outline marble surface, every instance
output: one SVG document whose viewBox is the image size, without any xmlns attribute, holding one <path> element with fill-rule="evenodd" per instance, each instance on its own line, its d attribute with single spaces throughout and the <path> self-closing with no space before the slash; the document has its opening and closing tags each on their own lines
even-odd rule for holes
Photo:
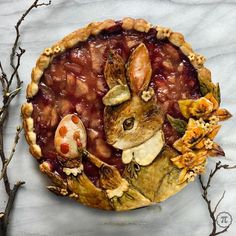
<svg viewBox="0 0 236 236">
<path fill-rule="evenodd" d="M 30 79 L 31 70 L 39 54 L 42 50 L 68 33 L 95 20 L 102 20 L 107 18 L 120 19 L 125 16 L 145 18 L 154 25 L 158 24 L 171 27 L 174 31 L 178 31 L 183 33 L 196 51 L 205 55 L 208 59 L 206 64 L 212 71 L 214 81 L 220 82 L 222 90 L 222 106 L 230 110 L 235 117 L 225 123 L 216 141 L 225 149 L 226 155 L 223 161 L 230 164 L 236 164 L 236 101 L 236 21 L 235 17 L 236 7 L 236 0 L 223 1 L 219 0 L 169 0 L 165 1 L 143 0 L 58 0 L 53 0 L 53 4 L 49 7 L 36 9 L 29 15 L 22 26 L 21 46 L 27 50 L 23 59 L 20 74 L 25 83 L 22 94 L 12 106 L 10 119 L 5 133 L 6 145 L 10 147 L 16 126 L 20 121 L 19 117 L 20 105 L 24 100 L 26 85 Z M 153 235 L 168 236 L 176 235 L 187 236 L 191 235 L 196 236 L 209 235 L 211 224 L 205 204 L 202 198 L 198 181 L 191 184 L 181 192 L 168 200 L 155 206 L 123 213 L 106 212 L 87 208 L 70 200 L 55 196 L 45 189 L 48 180 L 38 170 L 37 162 L 28 153 L 28 147 L 23 137 L 19 144 L 14 160 L 10 165 L 9 175 L 12 182 L 19 179 L 27 181 L 25 185 L 19 192 L 9 227 L 9 235 L 15 236 L 32 235 L 68 235 L 91 236 L 125 235 L 130 236 Z M 14 35 L 14 24 L 26 8 L 32 1 L 28 0 L 0 0 L 0 57 L 3 63 L 8 62 L 10 49 Z M 226 195 L 218 211 L 227 211 L 233 216 L 234 220 L 232 225 L 226 235 L 236 235 L 236 170 L 220 172 L 215 178 L 210 193 L 214 203 L 226 189 Z M 0 185 L 0 212 L 6 197 L 2 183 Z M 214 165 L 215 160 L 210 159 L 208 168 Z"/>
</svg>

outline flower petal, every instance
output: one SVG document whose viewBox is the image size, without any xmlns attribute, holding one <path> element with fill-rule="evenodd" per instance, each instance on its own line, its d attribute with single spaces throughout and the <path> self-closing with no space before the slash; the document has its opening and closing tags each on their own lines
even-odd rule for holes
<svg viewBox="0 0 236 236">
<path fill-rule="evenodd" d="M 172 158 L 171 160 L 179 169 L 180 167 L 180 169 L 185 167 L 183 163 L 181 162 L 182 156 L 183 155 L 179 155 L 179 156 Z"/>
<path fill-rule="evenodd" d="M 180 184 L 184 183 L 187 179 L 187 169 L 186 168 L 182 169 L 182 170 L 179 176 L 179 184 Z"/>
<path fill-rule="evenodd" d="M 200 142 L 203 138 L 205 135 L 206 134 L 204 129 L 200 127 L 194 127 L 194 128 L 187 130 L 182 138 L 184 144 L 189 148 L 193 147 L 194 146 Z"/>
<path fill-rule="evenodd" d="M 200 142 L 195 145 L 194 148 L 199 149 L 205 148 L 204 147 L 204 143 L 206 139 L 204 137 Z"/>
<path fill-rule="evenodd" d="M 188 130 L 192 128 L 199 126 L 198 125 L 197 121 L 192 118 L 190 118 L 188 122 L 187 127 Z"/>
<path fill-rule="evenodd" d="M 216 126 L 212 126 L 210 131 L 207 135 L 208 138 L 212 140 L 213 140 L 219 131 L 221 127 L 221 125 L 214 125 Z"/>
<path fill-rule="evenodd" d="M 204 97 L 210 101 L 212 102 L 213 106 L 213 110 L 217 110 L 219 107 L 218 101 L 216 100 L 212 93 L 209 93 L 204 96 Z"/>
<path fill-rule="evenodd" d="M 218 110 L 214 112 L 214 115 L 218 117 L 220 121 L 223 121 L 228 119 L 233 116 L 232 115 L 228 110 L 227 110 L 223 108 L 219 108 Z"/>
<path fill-rule="evenodd" d="M 186 146 L 183 142 L 183 139 L 181 139 L 183 138 L 179 139 L 176 141 L 175 142 L 173 145 L 174 148 L 180 152 L 183 153 L 190 151 L 192 151 L 187 147 Z"/>
<path fill-rule="evenodd" d="M 192 106 L 189 109 L 189 113 L 190 111 L 191 116 L 196 117 L 202 117 L 207 115 L 211 113 L 214 109 L 214 105 L 211 101 L 204 97 L 202 97 L 197 100 L 193 102 Z"/>
<path fill-rule="evenodd" d="M 207 158 L 207 154 L 208 154 L 206 150 L 201 150 L 197 152 L 196 151 L 197 159 L 195 162 L 195 166 L 201 165 L 201 164 L 205 162 Z"/>
<path fill-rule="evenodd" d="M 219 156 L 225 156 L 225 153 L 223 149 L 216 143 L 214 143 L 212 149 L 208 151 L 208 155 L 212 157 L 217 156 L 221 155 Z"/>
<path fill-rule="evenodd" d="M 190 109 L 189 109 L 192 105 L 194 102 L 193 100 L 187 99 L 185 100 L 179 100 L 178 102 L 180 110 L 183 116 L 188 119 L 189 117 L 190 119 Z"/>
</svg>

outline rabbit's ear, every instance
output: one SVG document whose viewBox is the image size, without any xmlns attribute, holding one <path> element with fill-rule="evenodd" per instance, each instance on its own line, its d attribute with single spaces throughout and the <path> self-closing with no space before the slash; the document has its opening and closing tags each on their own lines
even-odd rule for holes
<svg viewBox="0 0 236 236">
<path fill-rule="evenodd" d="M 127 73 L 130 83 L 130 87 L 134 94 L 139 94 L 143 91 L 148 89 L 148 86 L 151 78 L 152 70 L 151 64 L 149 56 L 149 53 L 145 45 L 145 44 L 142 43 L 134 50 L 129 59 Z"/>
<path fill-rule="evenodd" d="M 122 58 L 118 54 L 113 52 L 114 51 L 110 51 L 106 63 L 104 71 L 104 76 L 106 81 L 109 88 L 109 90 L 105 96 L 103 97 L 103 101 L 104 105 L 109 106 L 119 105 L 120 104 L 126 101 L 131 97 L 128 85 L 127 84 L 125 72 L 125 64 Z"/>
<path fill-rule="evenodd" d="M 121 56 L 113 51 L 110 51 L 105 65 L 104 74 L 105 79 L 108 86 L 111 89 L 115 86 L 119 84 L 121 84 L 126 85 L 127 83 L 125 73 L 125 64 Z"/>
</svg>

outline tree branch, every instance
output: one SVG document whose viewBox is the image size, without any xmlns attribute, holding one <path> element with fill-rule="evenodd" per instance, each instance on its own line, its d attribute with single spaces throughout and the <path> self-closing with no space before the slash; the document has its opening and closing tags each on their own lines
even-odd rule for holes
<svg viewBox="0 0 236 236">
<path fill-rule="evenodd" d="M 213 214 L 215 214 L 218 207 L 222 200 L 224 199 L 225 195 L 225 191 L 224 191 L 221 197 L 217 203 L 213 211 Z"/>
<path fill-rule="evenodd" d="M 13 188 L 10 192 L 10 195 L 6 205 L 5 212 L 0 213 L 0 233 L 2 232 L 1 236 L 2 235 L 6 235 L 8 223 L 9 223 L 9 218 L 11 211 L 13 207 L 14 201 L 19 188 L 22 185 L 26 183 L 24 182 L 20 181 L 16 183 Z"/>
<path fill-rule="evenodd" d="M 17 53 L 16 52 L 17 60 L 17 64 L 15 64 L 17 65 L 11 64 L 14 65 L 13 70 L 13 72 L 8 83 L 7 89 L 9 90 L 10 87 L 13 79 L 15 75 L 17 79 L 17 88 L 19 88 L 22 83 L 22 81 L 21 81 L 18 73 L 18 69 L 20 65 L 21 57 L 25 52 L 25 50 L 20 47 L 19 46 L 19 51 L 21 52 Z"/>
<path fill-rule="evenodd" d="M 4 129 L 0 128 L 0 153 L 2 164 L 3 165 L 5 164 L 5 160 L 6 160 L 5 156 L 4 147 L 3 130 Z M 7 173 L 7 171 L 6 169 L 4 176 L 3 175 L 4 185 L 5 189 L 9 197 L 10 193 L 10 185 Z"/>
<path fill-rule="evenodd" d="M 16 71 L 15 73 L 17 81 L 17 86 L 19 87 L 21 83 L 21 81 L 17 70 L 16 69 L 15 62 L 15 58 L 17 46 L 19 44 L 20 34 L 20 27 L 26 16 L 30 13 L 33 8 L 38 8 L 38 7 L 51 5 L 51 0 L 50 0 L 46 3 L 39 3 L 38 4 L 39 0 L 35 0 L 29 8 L 23 14 L 18 21 L 15 26 L 16 35 L 11 52 L 10 59 L 10 64 L 13 70 Z M 10 84 L 11 86 L 11 83 Z"/>
<path fill-rule="evenodd" d="M 4 165 L 3 164 L 0 177 L 0 181 L 4 176 L 8 166 L 11 161 L 16 150 L 16 147 L 18 143 L 20 136 L 21 130 L 22 132 L 22 127 L 17 127 L 17 131 L 16 132 L 14 141 L 13 146 L 11 150 L 11 152 L 8 159 L 6 159 Z"/>
<path fill-rule="evenodd" d="M 216 164 L 214 169 L 210 171 L 210 173 L 207 179 L 206 184 L 203 183 L 202 177 L 200 174 L 199 178 L 200 184 L 203 191 L 202 196 L 207 205 L 208 210 L 210 217 L 212 221 L 212 230 L 209 236 L 213 236 L 225 233 L 229 228 L 230 226 L 229 224 L 227 227 L 220 231 L 217 231 L 217 219 L 216 212 L 220 204 L 224 198 L 225 196 L 225 190 L 223 193 L 221 197 L 216 204 L 215 207 L 212 207 L 212 204 L 209 195 L 208 191 L 211 186 L 211 183 L 216 173 L 218 173 L 219 170 L 223 169 L 227 170 L 232 169 L 236 169 L 236 165 L 232 166 L 230 166 L 226 164 L 221 164 L 221 161 L 218 161 Z"/>
<path fill-rule="evenodd" d="M 12 189 L 10 183 L 8 176 L 7 170 L 12 159 L 15 153 L 16 147 L 19 140 L 22 127 L 18 127 L 15 136 L 13 144 L 8 158 L 6 158 L 4 142 L 4 130 L 7 119 L 8 118 L 9 108 L 13 100 L 19 93 L 21 89 L 22 80 L 21 80 L 18 72 L 21 64 L 21 60 L 22 56 L 26 51 L 19 46 L 20 32 L 20 27 L 22 23 L 26 16 L 30 13 L 32 9 L 37 8 L 43 6 L 47 6 L 51 4 L 51 1 L 39 3 L 39 0 L 35 0 L 30 6 L 23 14 L 17 22 L 15 26 L 16 35 L 14 41 L 11 51 L 10 58 L 10 64 L 12 71 L 10 74 L 6 75 L 0 60 L 0 84 L 2 87 L 2 100 L 3 104 L 0 110 L 0 154 L 2 165 L 0 176 L 0 180 L 4 179 L 3 180 L 6 192 L 8 195 L 8 200 L 4 212 L 0 213 L 0 235 L 7 235 L 7 228 L 9 221 L 10 214 L 13 207 L 15 198 L 19 188 L 25 183 L 21 180 L 14 184 Z M 11 86 L 14 80 L 16 83 L 15 87 Z"/>
<path fill-rule="evenodd" d="M 2 89 L 3 93 L 5 93 L 6 85 L 7 81 L 8 82 L 6 73 L 5 72 L 2 65 L 1 60 L 0 63 L 0 69 L 1 73 L 0 80 L 2 85 Z"/>
</svg>

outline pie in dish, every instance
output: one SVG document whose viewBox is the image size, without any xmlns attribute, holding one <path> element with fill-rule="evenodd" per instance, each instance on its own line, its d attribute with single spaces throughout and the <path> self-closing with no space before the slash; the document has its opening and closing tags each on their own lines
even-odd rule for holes
<svg viewBox="0 0 236 236">
<path fill-rule="evenodd" d="M 222 148 L 213 140 L 220 128 L 219 122 L 228 119 L 231 115 L 226 109 L 220 108 L 220 85 L 212 83 L 210 71 L 204 67 L 205 58 L 194 52 L 181 34 L 160 26 L 154 26 L 142 19 L 125 18 L 120 21 L 107 20 L 93 23 L 70 34 L 50 48 L 46 48 L 37 61 L 32 71 L 32 79 L 27 88 L 27 102 L 22 107 L 22 111 L 25 134 L 31 154 L 38 160 L 41 171 L 51 178 L 53 185 L 46 188 L 59 195 L 68 196 L 86 205 L 101 209 L 122 211 L 146 206 L 163 201 L 182 189 L 199 174 L 203 174 L 209 156 L 225 155 Z"/>
</svg>

